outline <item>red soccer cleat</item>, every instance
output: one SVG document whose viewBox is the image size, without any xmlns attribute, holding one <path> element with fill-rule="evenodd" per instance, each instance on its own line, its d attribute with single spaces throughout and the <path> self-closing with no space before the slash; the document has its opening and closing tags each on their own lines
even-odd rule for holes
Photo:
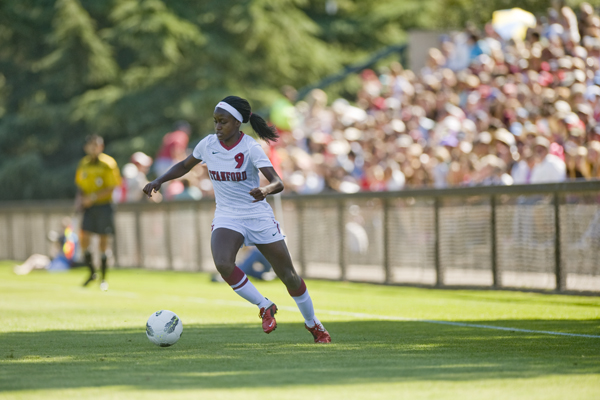
<svg viewBox="0 0 600 400">
<path fill-rule="evenodd" d="M 329 334 L 325 329 L 322 324 L 317 323 L 314 327 L 308 327 L 305 323 L 305 328 L 313 335 L 315 344 L 316 343 L 331 343 L 331 338 Z"/>
<path fill-rule="evenodd" d="M 277 324 L 274 316 L 277 312 L 277 307 L 273 302 L 269 307 L 265 308 L 261 308 L 259 312 L 259 316 L 262 320 L 262 327 L 264 332 L 268 334 L 275 330 L 277 326 Z"/>
</svg>

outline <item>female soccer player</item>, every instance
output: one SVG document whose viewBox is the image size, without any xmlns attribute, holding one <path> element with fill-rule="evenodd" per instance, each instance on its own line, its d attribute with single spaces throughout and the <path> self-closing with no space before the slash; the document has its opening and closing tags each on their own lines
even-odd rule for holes
<svg viewBox="0 0 600 400">
<path fill-rule="evenodd" d="M 312 334 L 316 343 L 330 343 L 332 338 L 315 315 L 311 298 L 304 282 L 294 269 L 290 255 L 272 210 L 266 199 L 267 195 L 281 192 L 284 188 L 283 183 L 259 144 L 252 138 L 240 131 L 241 124 L 249 122 L 260 138 L 267 141 L 275 141 L 278 137 L 274 129 L 268 125 L 264 119 L 253 113 L 247 100 L 234 96 L 228 96 L 217 104 L 213 114 L 216 134 L 206 136 L 195 148 L 192 154 L 143 188 L 144 193 L 150 197 L 159 190 L 163 183 L 181 177 L 202 161 L 206 163 L 214 188 L 216 203 L 216 210 L 212 225 L 211 249 L 216 268 L 223 278 L 239 296 L 258 306 L 264 332 L 268 334 L 277 328 L 275 317 L 278 308 L 273 302 L 264 297 L 248 279 L 244 272 L 235 265 L 236 254 L 242 245 L 255 245 L 267 259 L 297 304 L 305 320 L 305 326 Z M 259 188 L 259 169 L 270 183 Z"/>
</svg>

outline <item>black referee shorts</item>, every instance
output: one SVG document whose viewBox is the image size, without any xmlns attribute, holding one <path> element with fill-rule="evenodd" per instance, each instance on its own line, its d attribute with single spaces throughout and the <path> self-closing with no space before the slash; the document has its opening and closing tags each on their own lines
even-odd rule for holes
<svg viewBox="0 0 600 400">
<path fill-rule="evenodd" d="M 85 231 L 103 235 L 112 234 L 115 232 L 114 225 L 114 212 L 112 204 L 105 204 L 101 205 L 95 205 L 88 208 L 84 211 L 81 229 Z"/>
</svg>

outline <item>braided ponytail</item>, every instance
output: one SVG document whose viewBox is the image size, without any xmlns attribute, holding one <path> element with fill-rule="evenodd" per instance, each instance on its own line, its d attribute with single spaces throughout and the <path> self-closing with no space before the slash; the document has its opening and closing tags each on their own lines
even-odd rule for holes
<svg viewBox="0 0 600 400">
<path fill-rule="evenodd" d="M 258 115 L 251 112 L 251 108 L 247 100 L 236 96 L 228 96 L 221 101 L 227 103 L 236 109 L 242 116 L 244 124 L 250 122 L 253 129 L 260 138 L 268 142 L 273 142 L 277 140 L 279 136 L 274 127 L 268 125 L 264 119 Z"/>
</svg>

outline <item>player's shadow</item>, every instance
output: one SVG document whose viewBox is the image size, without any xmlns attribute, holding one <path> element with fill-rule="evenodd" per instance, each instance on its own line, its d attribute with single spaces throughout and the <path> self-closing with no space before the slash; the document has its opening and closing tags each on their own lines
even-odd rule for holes
<svg viewBox="0 0 600 400">
<path fill-rule="evenodd" d="M 73 331 L 17 332 L 0 334 L 0 392 L 111 386 L 121 386 L 146 390 L 209 389 L 243 388 L 303 385 L 347 385 L 382 382 L 403 382 L 424 380 L 461 381 L 488 379 L 529 378 L 552 374 L 582 374 L 597 373 L 600 362 L 600 339 L 439 325 L 421 322 L 375 321 L 353 321 L 349 322 L 328 322 L 327 327 L 335 342 L 329 345 L 314 344 L 302 324 L 282 324 L 270 335 L 263 334 L 259 324 L 187 325 L 180 341 L 170 348 L 158 348 L 148 341 L 143 330 L 121 329 L 101 331 Z M 551 331 L 575 332 L 600 335 L 600 320 L 552 321 L 503 320 L 484 322 L 488 325 Z"/>
</svg>

